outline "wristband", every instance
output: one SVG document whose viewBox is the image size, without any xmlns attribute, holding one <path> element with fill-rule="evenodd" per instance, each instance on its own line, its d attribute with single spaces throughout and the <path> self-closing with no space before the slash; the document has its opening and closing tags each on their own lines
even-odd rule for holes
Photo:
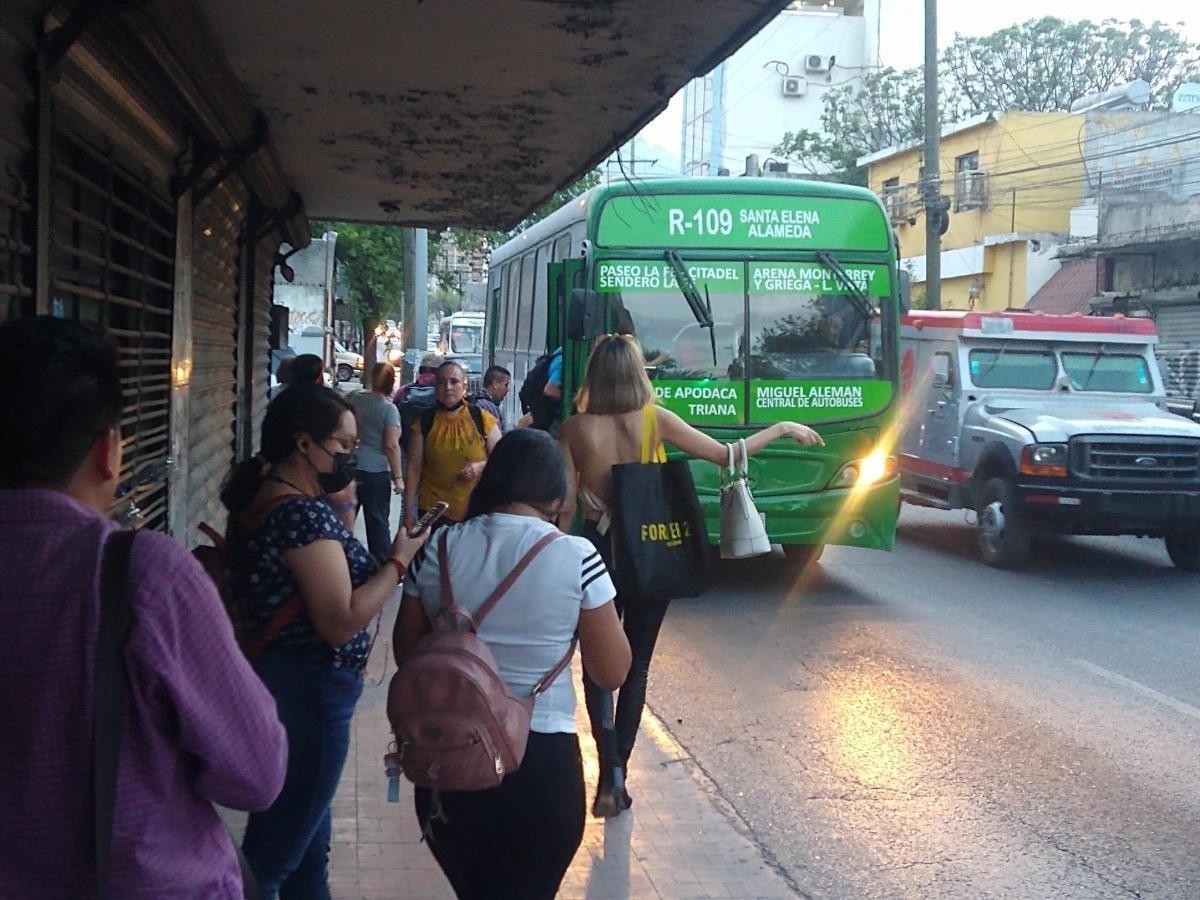
<svg viewBox="0 0 1200 900">
<path fill-rule="evenodd" d="M 397 575 L 396 583 L 399 585 L 403 581 L 407 566 L 395 557 L 390 557 L 385 561 L 395 567 Z"/>
</svg>

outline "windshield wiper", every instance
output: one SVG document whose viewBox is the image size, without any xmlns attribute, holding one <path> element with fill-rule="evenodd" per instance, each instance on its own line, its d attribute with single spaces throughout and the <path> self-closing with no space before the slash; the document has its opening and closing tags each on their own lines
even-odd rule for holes
<svg viewBox="0 0 1200 900">
<path fill-rule="evenodd" d="M 859 314 L 869 323 L 875 312 L 866 294 L 857 283 L 853 281 L 837 259 L 827 251 L 819 251 L 817 255 L 817 259 L 833 271 L 853 301 Z"/>
<path fill-rule="evenodd" d="M 705 290 L 706 299 L 702 299 L 694 282 L 676 250 L 668 249 L 664 255 L 676 278 L 680 291 L 684 297 L 699 327 L 709 329 L 713 356 L 713 364 L 717 366 L 717 357 L 714 322 L 711 309 L 711 300 L 708 296 L 707 284 Z"/>
<path fill-rule="evenodd" d="M 1105 356 L 1105 347 L 1101 343 L 1098 350 L 1093 358 L 1092 364 L 1082 385 L 1078 390 L 1087 391 L 1093 376 L 1098 366 L 1099 361 Z"/>
</svg>

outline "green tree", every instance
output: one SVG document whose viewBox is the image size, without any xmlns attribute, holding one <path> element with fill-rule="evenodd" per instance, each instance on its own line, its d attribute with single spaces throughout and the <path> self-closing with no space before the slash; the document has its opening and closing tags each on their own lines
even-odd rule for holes
<svg viewBox="0 0 1200 900">
<path fill-rule="evenodd" d="M 942 121 L 951 122 L 979 113 L 1011 111 L 1066 111 L 1078 97 L 1107 90 L 1140 77 L 1151 85 L 1153 107 L 1166 108 L 1177 86 L 1200 72 L 1200 46 L 1186 40 L 1175 28 L 1160 22 L 1106 20 L 1098 24 L 1088 21 L 1068 22 L 1051 16 L 1015 25 L 983 37 L 957 36 L 939 60 L 939 104 Z M 827 91 L 823 98 L 822 131 L 787 132 L 774 152 L 814 172 L 834 171 L 834 178 L 864 185 L 866 172 L 857 167 L 856 159 L 888 147 L 921 140 L 924 123 L 923 73 L 918 68 L 902 71 L 887 69 L 865 76 L 860 87 L 848 86 Z"/>
<path fill-rule="evenodd" d="M 920 69 L 899 71 L 887 68 L 867 75 L 862 80 L 861 89 L 848 85 L 830 90 L 823 96 L 822 132 L 806 130 L 787 133 L 772 152 L 795 162 L 811 173 L 826 173 L 832 171 L 837 181 L 866 185 L 866 170 L 857 165 L 858 159 L 877 150 L 919 139 L 924 121 L 923 81 Z"/>
<path fill-rule="evenodd" d="M 1018 24 L 983 37 L 957 36 L 941 57 L 940 72 L 956 86 L 964 101 L 966 114 L 1008 110 L 1037 111 L 1064 111 L 1081 96 L 1105 91 L 1139 78 L 1151 85 L 1153 108 L 1167 108 L 1174 90 L 1200 67 L 1200 48 L 1185 39 L 1178 30 L 1162 22 L 1145 23 L 1135 18 L 1126 23 L 1108 19 L 1098 24 L 1085 20 L 1071 23 L 1051 16 Z"/>
<path fill-rule="evenodd" d="M 352 318 L 361 323 L 365 340 L 364 358 L 374 360 L 375 328 L 387 318 L 398 318 L 403 287 L 404 264 L 403 229 L 392 225 L 367 225 L 355 223 L 313 221 L 312 232 L 316 237 L 327 231 L 336 231 L 335 257 L 342 277 L 349 286 L 348 301 Z"/>
</svg>

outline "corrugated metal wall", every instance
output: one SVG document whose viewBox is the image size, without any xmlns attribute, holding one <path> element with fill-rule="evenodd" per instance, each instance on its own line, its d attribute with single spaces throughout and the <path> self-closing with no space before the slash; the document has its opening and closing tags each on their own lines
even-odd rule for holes
<svg viewBox="0 0 1200 900">
<path fill-rule="evenodd" d="M 257 452 L 260 446 L 261 428 L 268 401 L 270 386 L 270 333 L 271 309 L 274 298 L 274 260 L 281 241 L 279 233 L 274 233 L 259 241 L 254 255 L 255 265 L 253 288 L 253 336 L 252 369 L 250 386 L 251 402 L 251 424 L 253 452 Z"/>
<path fill-rule="evenodd" d="M 1163 305 L 1156 308 L 1155 316 L 1161 342 L 1157 350 L 1158 356 L 1166 365 L 1168 372 L 1168 395 L 1200 401 L 1200 304 Z"/>
<path fill-rule="evenodd" d="M 226 516 L 218 498 L 220 485 L 234 460 L 237 391 L 238 309 L 240 290 L 240 237 L 246 217 L 247 193 L 239 178 L 228 178 L 193 208 L 192 267 L 193 363 L 190 386 L 187 534 L 178 536 L 186 542 L 194 541 L 201 521 L 223 530 Z"/>
<path fill-rule="evenodd" d="M 175 206 L 164 181 L 135 163 L 122 161 L 116 148 L 100 134 L 81 124 L 68 128 L 58 121 L 63 112 L 57 109 L 51 161 L 52 207 L 50 238 L 50 296 L 54 314 L 100 327 L 117 342 L 126 405 L 121 422 L 123 457 L 119 498 L 123 510 L 138 511 L 140 526 L 166 530 L 168 514 L 167 464 L 170 453 L 170 414 L 172 326 L 174 294 Z"/>
<path fill-rule="evenodd" d="M 34 278 L 32 249 L 33 239 L 33 210 L 30 202 L 33 177 L 29 164 L 31 145 L 26 125 L 35 100 L 34 88 L 23 67 L 33 55 L 32 29 L 9 24 L 10 9 L 0 13 L 0 319 L 32 311 Z"/>
</svg>

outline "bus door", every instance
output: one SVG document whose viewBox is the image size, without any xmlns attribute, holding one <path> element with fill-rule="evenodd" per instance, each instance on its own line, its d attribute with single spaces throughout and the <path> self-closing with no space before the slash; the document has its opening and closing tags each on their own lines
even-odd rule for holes
<svg viewBox="0 0 1200 900">
<path fill-rule="evenodd" d="M 567 341 L 566 332 L 567 310 L 572 290 L 584 286 L 585 261 L 581 259 L 566 259 L 547 264 L 547 310 L 544 352 L 550 352 L 560 347 L 564 348 L 563 386 L 564 404 L 568 404 L 581 382 L 589 348 L 587 342 Z M 540 336 L 534 335 L 534 341 L 539 340 Z M 569 411 L 564 405 L 564 416 Z"/>
</svg>

